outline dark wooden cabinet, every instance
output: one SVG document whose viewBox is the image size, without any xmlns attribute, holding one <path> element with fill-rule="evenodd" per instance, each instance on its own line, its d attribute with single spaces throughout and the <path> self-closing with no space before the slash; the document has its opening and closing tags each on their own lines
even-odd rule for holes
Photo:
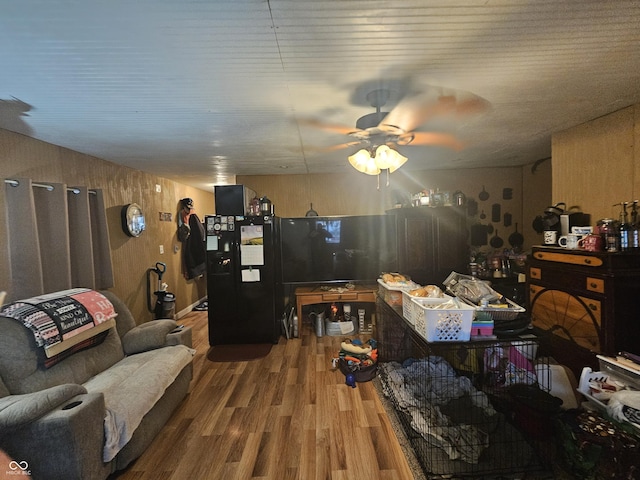
<svg viewBox="0 0 640 480">
<path fill-rule="evenodd" d="M 549 247 L 533 247 L 528 269 L 528 305 L 533 326 L 546 334 L 550 344 L 551 355 L 577 373 L 584 366 L 599 367 L 594 354 L 613 355 L 622 350 L 640 353 L 640 253 L 621 253 L 590 252 Z"/>
<path fill-rule="evenodd" d="M 432 284 L 441 285 L 449 273 L 456 271 L 465 274 L 468 262 L 467 232 L 465 210 L 457 207 L 413 207 L 388 210 L 388 214 L 395 215 L 397 220 L 398 252 L 399 268 L 400 272 L 409 275 L 414 281 L 423 285 Z"/>
</svg>

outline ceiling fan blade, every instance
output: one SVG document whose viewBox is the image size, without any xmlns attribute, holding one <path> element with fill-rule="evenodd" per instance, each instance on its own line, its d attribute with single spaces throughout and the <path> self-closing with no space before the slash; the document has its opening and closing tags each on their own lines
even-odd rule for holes
<svg viewBox="0 0 640 480">
<path fill-rule="evenodd" d="M 388 114 L 380 123 L 379 127 L 384 129 L 386 125 L 397 128 L 404 132 L 411 132 L 425 122 L 430 116 L 434 115 L 433 106 L 433 101 L 427 102 L 419 96 L 413 95 L 412 96 L 404 97 Z"/>
<path fill-rule="evenodd" d="M 321 147 L 305 146 L 304 148 L 305 150 L 321 152 L 329 152 L 341 150 L 352 147 L 357 146 L 362 144 L 364 142 L 358 141 L 349 142 L 328 147 Z"/>
<path fill-rule="evenodd" d="M 334 124 L 328 124 L 315 119 L 300 119 L 297 121 L 302 125 L 327 131 L 334 133 L 348 135 L 363 131 L 357 128 L 344 125 Z"/>
<path fill-rule="evenodd" d="M 455 104 L 455 109 L 454 114 L 459 117 L 470 115 L 483 113 L 489 110 L 491 104 L 486 100 L 477 96 L 472 96 L 465 99 L 458 100 Z"/>
<path fill-rule="evenodd" d="M 405 132 L 411 132 L 432 118 L 448 116 L 454 119 L 482 112 L 488 109 L 490 103 L 476 95 L 460 98 L 454 95 L 442 95 L 436 98 L 425 94 L 415 94 L 403 98 L 380 123 L 380 129 L 386 125 L 398 128 Z"/>
<path fill-rule="evenodd" d="M 464 144 L 459 141 L 455 136 L 450 134 L 437 132 L 412 132 L 398 137 L 397 145 L 426 146 L 440 146 L 452 149 L 458 151 L 464 148 Z"/>
</svg>

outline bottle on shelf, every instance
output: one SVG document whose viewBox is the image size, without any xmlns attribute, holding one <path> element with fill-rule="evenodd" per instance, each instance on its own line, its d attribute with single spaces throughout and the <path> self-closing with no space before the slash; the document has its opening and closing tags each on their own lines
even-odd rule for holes
<svg viewBox="0 0 640 480">
<path fill-rule="evenodd" d="M 638 209 L 637 211 L 638 203 L 638 199 L 632 202 L 631 219 L 630 218 L 631 227 L 631 232 L 630 245 L 632 249 L 640 249 L 640 226 L 638 216 Z"/>
<path fill-rule="evenodd" d="M 605 218 L 598 221 L 597 226 L 597 232 L 604 238 L 604 249 L 608 252 L 615 252 L 619 251 L 619 235 L 618 222 L 611 218 Z"/>
<path fill-rule="evenodd" d="M 628 221 L 628 214 L 627 210 L 628 202 L 621 202 L 620 222 L 618 226 L 619 238 L 619 245 L 621 251 L 627 251 L 631 249 L 631 244 L 632 230 L 631 225 Z"/>
<path fill-rule="evenodd" d="M 250 216 L 259 216 L 260 214 L 260 199 L 256 196 L 250 201 L 249 208 L 249 212 Z"/>
</svg>

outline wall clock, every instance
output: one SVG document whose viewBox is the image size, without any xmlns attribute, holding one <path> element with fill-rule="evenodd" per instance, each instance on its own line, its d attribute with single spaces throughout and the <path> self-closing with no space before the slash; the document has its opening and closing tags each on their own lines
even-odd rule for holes
<svg viewBox="0 0 640 480">
<path fill-rule="evenodd" d="M 122 228 L 127 235 L 133 237 L 138 237 L 144 231 L 146 226 L 144 214 L 140 206 L 136 203 L 132 203 L 127 205 L 123 206 L 121 213 L 122 219 Z"/>
</svg>

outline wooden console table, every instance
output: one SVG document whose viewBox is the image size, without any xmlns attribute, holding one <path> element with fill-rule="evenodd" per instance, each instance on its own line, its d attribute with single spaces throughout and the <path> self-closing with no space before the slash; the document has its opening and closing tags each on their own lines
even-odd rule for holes
<svg viewBox="0 0 640 480">
<path fill-rule="evenodd" d="M 378 289 L 378 286 L 364 285 L 358 285 L 353 289 L 349 290 L 345 289 L 342 291 L 331 291 L 321 286 L 307 287 L 300 287 L 295 290 L 297 313 L 299 322 L 302 322 L 302 307 L 306 305 L 339 302 L 366 302 L 375 303 Z"/>
</svg>

